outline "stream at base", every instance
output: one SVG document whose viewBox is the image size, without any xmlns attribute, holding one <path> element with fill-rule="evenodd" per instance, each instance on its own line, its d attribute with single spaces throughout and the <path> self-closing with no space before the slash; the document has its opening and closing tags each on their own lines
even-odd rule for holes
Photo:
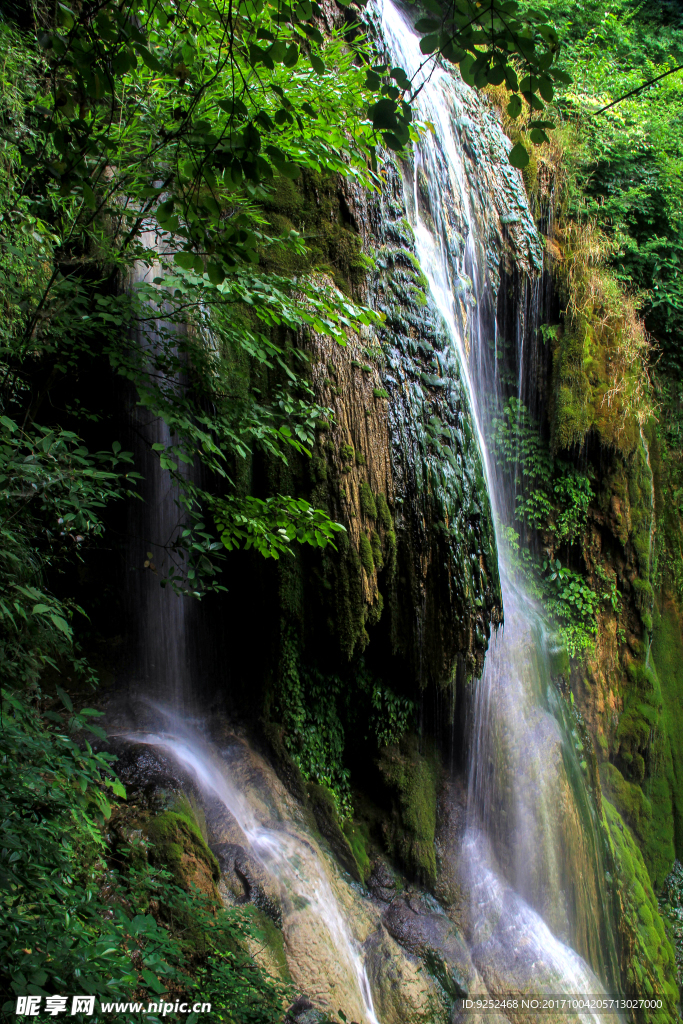
<svg viewBox="0 0 683 1024">
<path fill-rule="evenodd" d="M 519 199 L 520 175 L 507 165 L 505 154 L 510 145 L 496 123 L 486 123 L 486 137 L 474 140 L 473 91 L 443 68 L 425 62 L 409 20 L 391 0 L 377 4 L 377 24 L 392 63 L 399 64 L 420 88 L 414 107 L 416 120 L 428 125 L 403 171 L 405 200 L 419 262 L 429 284 L 430 298 L 441 315 L 456 353 L 470 398 L 496 529 L 505 623 L 492 638 L 481 677 L 471 683 L 467 823 L 459 869 L 472 897 L 468 938 L 473 958 L 492 994 L 518 987 L 523 990 L 581 996 L 617 990 L 619 977 L 614 933 L 602 855 L 604 839 L 577 750 L 581 745 L 571 714 L 551 677 L 553 640 L 538 609 L 512 567 L 503 527 L 511 521 L 516 498 L 510 479 L 496 467 L 492 423 L 502 414 L 503 392 L 498 365 L 498 337 L 495 311 L 504 224 L 515 223 L 524 231 L 530 251 L 538 235 Z M 527 331 L 520 311 L 516 342 L 520 399 Z M 504 166 L 495 167 L 479 158 L 479 152 L 497 153 Z"/>
<path fill-rule="evenodd" d="M 160 732 L 127 733 L 124 738 L 131 742 L 158 750 L 169 757 L 188 774 L 205 800 L 215 830 L 223 809 L 233 827 L 230 839 L 239 838 L 265 871 L 276 880 L 280 890 L 283 929 L 293 975 L 298 976 L 303 991 L 331 1008 L 344 1010 L 348 1018 L 363 1024 L 380 1024 L 375 1014 L 369 980 L 360 950 L 333 886 L 348 888 L 338 875 L 331 872 L 314 840 L 292 821 L 280 822 L 277 828 L 263 824 L 244 791 L 233 782 L 227 765 L 214 746 L 199 733 L 188 728 L 182 718 L 172 711 L 157 705 L 153 709 L 165 728 Z M 301 949 L 302 943 L 312 942 L 322 950 L 318 966 L 324 965 L 325 978 L 310 969 L 316 965 L 316 949 Z M 219 813 L 211 809 L 211 803 L 219 804 Z M 301 928 L 303 916 L 309 927 Z M 235 824 L 240 832 L 234 835 Z"/>
</svg>

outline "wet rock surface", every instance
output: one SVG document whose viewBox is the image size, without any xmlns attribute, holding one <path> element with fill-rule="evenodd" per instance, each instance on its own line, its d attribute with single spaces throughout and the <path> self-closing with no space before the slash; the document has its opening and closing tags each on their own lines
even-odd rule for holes
<svg viewBox="0 0 683 1024">
<path fill-rule="evenodd" d="M 412 954 L 420 957 L 431 975 L 436 979 L 451 999 L 468 996 L 475 971 L 468 949 L 456 926 L 445 914 L 435 900 L 431 900 L 431 910 L 426 904 L 422 896 L 414 894 L 393 901 L 382 916 L 382 922 L 391 936 Z"/>
<path fill-rule="evenodd" d="M 211 847 L 220 865 L 222 878 L 224 882 L 239 903 L 252 903 L 265 912 L 279 927 L 282 923 L 282 912 L 278 887 L 259 861 L 240 845 L 233 843 L 219 843 Z"/>
<path fill-rule="evenodd" d="M 370 892 L 374 898 L 383 903 L 389 903 L 395 898 L 397 891 L 397 883 L 394 875 L 386 863 L 380 859 L 375 862 L 367 884 Z"/>
</svg>

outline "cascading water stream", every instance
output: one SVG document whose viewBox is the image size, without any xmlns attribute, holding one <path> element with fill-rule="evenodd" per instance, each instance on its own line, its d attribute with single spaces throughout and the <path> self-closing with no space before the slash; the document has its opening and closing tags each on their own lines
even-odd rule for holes
<svg viewBox="0 0 683 1024">
<path fill-rule="evenodd" d="M 362 1024 L 378 1024 L 367 974 L 362 955 L 323 867 L 320 855 L 305 837 L 291 830 L 275 829 L 262 824 L 246 796 L 232 783 L 224 762 L 205 739 L 191 730 L 177 714 L 163 707 L 154 706 L 156 717 L 161 716 L 168 732 L 128 734 L 125 738 L 160 750 L 191 775 L 204 797 L 217 799 L 237 823 L 248 843 L 250 851 L 268 873 L 277 879 L 290 906 L 302 908 L 315 919 L 317 930 L 326 930 L 337 961 L 335 967 L 338 977 L 334 979 L 341 1008 L 362 1016 Z"/>
<path fill-rule="evenodd" d="M 162 466 L 157 451 L 171 447 L 174 439 L 166 422 L 140 403 L 138 394 L 131 388 L 127 403 L 132 445 L 142 476 L 140 495 L 143 500 L 130 503 L 129 542 L 126 567 L 130 606 L 137 611 L 136 629 L 138 640 L 128 680 L 130 694 L 142 693 L 162 698 L 177 708 L 190 701 L 191 695 L 186 684 L 190 660 L 189 644 L 193 599 L 189 597 L 178 598 L 171 587 L 160 588 L 158 578 L 167 574 L 175 543 L 183 526 L 179 503 L 180 489 Z M 169 327 L 161 319 L 136 332 L 134 342 L 151 362 L 164 343 L 163 335 L 169 333 Z M 160 264 L 138 262 L 131 275 L 129 288 L 152 282 L 162 273 Z M 160 239 L 154 231 L 148 231 L 141 236 L 146 249 L 159 251 Z M 166 386 L 172 390 L 182 386 L 176 379 L 169 379 Z M 189 475 L 191 469 L 182 462 L 179 471 Z"/>
<path fill-rule="evenodd" d="M 551 679 L 551 641 L 537 607 L 515 580 L 501 529 L 511 521 L 515 495 L 495 464 L 489 426 L 494 415 L 500 414 L 502 393 L 496 362 L 498 339 L 494 312 L 503 223 L 521 223 L 532 248 L 537 235 L 524 201 L 520 203 L 519 176 L 505 161 L 508 143 L 499 127 L 487 122 L 487 139 L 473 140 L 472 91 L 441 67 L 424 64 L 418 38 L 406 16 L 389 0 L 382 0 L 373 15 L 392 62 L 402 67 L 420 88 L 415 105 L 417 120 L 430 125 L 414 148 L 414 164 L 404 168 L 404 191 L 417 254 L 434 302 L 456 347 L 469 395 L 496 528 L 506 627 L 492 639 L 481 679 L 474 684 L 468 800 L 468 826 L 461 859 L 464 878 L 472 896 L 470 939 L 473 957 L 491 992 L 514 990 L 589 995 L 603 990 L 588 962 L 611 989 L 619 982 L 602 865 L 599 826 L 576 753 L 576 732 Z M 477 149 L 496 151 L 499 166 L 475 156 L 467 166 L 464 148 Z M 525 329 L 517 330 L 519 392 L 522 396 Z"/>
<path fill-rule="evenodd" d="M 161 467 L 153 446 L 170 447 L 174 440 L 167 424 L 139 403 L 137 395 L 130 395 L 128 415 L 139 466 L 143 466 L 142 501 L 134 504 L 129 532 L 130 605 L 137 610 L 139 639 L 128 681 L 129 696 L 141 698 L 134 709 L 139 724 L 164 719 L 166 732 L 127 732 L 125 739 L 157 748 L 190 773 L 202 793 L 218 800 L 238 824 L 252 853 L 268 874 L 276 878 L 289 905 L 312 919 L 317 933 L 326 932 L 335 977 L 326 979 L 328 992 L 339 993 L 336 1001 L 362 1024 L 378 1024 L 363 957 L 326 873 L 321 853 L 302 834 L 262 826 L 245 795 L 232 783 L 225 765 L 206 741 L 187 726 L 184 714 L 195 704 L 196 674 L 191 668 L 192 599 L 174 594 L 172 587 L 160 588 L 155 569 L 165 571 L 164 560 L 174 556 L 174 544 L 182 527 L 178 486 Z M 169 347 L 176 356 L 173 335 L 176 328 L 162 320 L 134 339 L 144 354 Z M 160 265 L 139 263 L 136 267 L 128 286 L 151 281 L 160 273 Z M 149 232 L 145 240 L 150 251 L 158 247 L 159 239 Z M 166 382 L 169 389 L 183 386 L 174 376 Z"/>
</svg>

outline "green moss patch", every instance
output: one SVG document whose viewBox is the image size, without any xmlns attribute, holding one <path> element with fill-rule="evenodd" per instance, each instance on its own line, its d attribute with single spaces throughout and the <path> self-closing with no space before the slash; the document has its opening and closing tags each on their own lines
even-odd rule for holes
<svg viewBox="0 0 683 1024">
<path fill-rule="evenodd" d="M 329 843 L 341 864 L 358 880 L 364 883 L 370 872 L 370 862 L 366 849 L 368 838 L 367 830 L 363 826 L 351 821 L 345 822 L 343 828 L 340 822 L 334 795 L 324 786 L 309 781 L 307 789 L 309 798 L 320 833 Z"/>
<path fill-rule="evenodd" d="M 669 739 L 672 762 L 672 777 L 673 817 L 675 852 L 679 860 L 683 860 L 683 638 L 681 618 L 672 602 L 665 602 L 660 610 L 655 608 L 652 652 L 660 681 L 663 709 L 663 724 Z"/>
<path fill-rule="evenodd" d="M 420 753 L 417 736 L 408 736 L 397 745 L 386 748 L 378 762 L 379 769 L 392 794 L 393 802 L 392 814 L 382 826 L 390 854 L 398 857 L 410 872 L 429 885 L 434 885 L 436 878 L 436 865 L 434 844 L 437 806 L 437 786 L 439 770 L 436 754 Z"/>
<path fill-rule="evenodd" d="M 392 519 L 389 507 L 385 495 L 381 492 L 376 495 L 376 508 L 380 523 L 387 530 L 392 530 Z"/>
<path fill-rule="evenodd" d="M 368 576 L 372 575 L 375 567 L 372 547 L 371 542 L 365 534 L 361 534 L 359 545 L 359 552 L 361 563 L 365 571 Z"/>
<path fill-rule="evenodd" d="M 174 811 L 165 811 L 152 819 L 147 825 L 148 838 L 153 845 L 151 856 L 154 862 L 164 865 L 170 870 L 178 884 L 189 891 L 194 884 L 201 892 L 218 899 L 216 885 L 220 878 L 220 868 L 217 860 L 207 845 L 195 820 L 187 813 L 178 813 Z"/>
<path fill-rule="evenodd" d="M 618 879 L 622 913 L 621 918 L 622 946 L 627 953 L 626 978 L 627 993 L 642 998 L 662 998 L 664 1005 L 661 1010 L 649 1010 L 647 1019 L 658 1024 L 668 1024 L 678 1020 L 676 1009 L 678 997 L 674 951 L 666 933 L 644 860 L 627 826 L 616 809 L 607 799 L 603 799 L 604 812 Z"/>
<path fill-rule="evenodd" d="M 360 500 L 361 508 L 365 516 L 373 520 L 377 520 L 378 511 L 375 499 L 368 483 L 364 481 L 360 486 Z"/>
</svg>

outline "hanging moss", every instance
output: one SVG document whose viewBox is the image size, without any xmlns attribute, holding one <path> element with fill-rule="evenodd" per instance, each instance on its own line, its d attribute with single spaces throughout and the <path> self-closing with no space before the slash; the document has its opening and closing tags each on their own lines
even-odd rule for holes
<svg viewBox="0 0 683 1024">
<path fill-rule="evenodd" d="M 362 652 L 369 641 L 369 637 L 365 628 L 365 612 L 366 606 L 363 595 L 362 580 L 363 569 L 360 556 L 354 545 L 350 543 L 346 534 L 342 534 L 339 542 L 340 558 L 334 566 L 334 599 L 335 615 L 334 626 L 342 652 L 349 660 L 356 653 Z"/>
<path fill-rule="evenodd" d="M 381 492 L 376 495 L 376 508 L 380 523 L 387 530 L 391 530 L 392 526 L 392 520 L 389 508 L 385 495 Z"/>
<path fill-rule="evenodd" d="M 293 229 L 307 236 L 307 248 L 303 254 L 294 252 L 288 247 L 277 243 L 260 252 L 260 265 L 291 277 L 315 269 L 330 273 L 340 291 L 348 293 L 365 277 L 366 265 L 362 251 L 362 239 L 359 233 L 345 222 L 340 202 L 338 176 L 305 171 L 295 182 L 276 174 L 270 192 L 262 203 L 274 234 L 286 235 Z"/>
<path fill-rule="evenodd" d="M 379 622 L 384 606 L 384 599 L 381 593 L 378 592 L 376 600 L 373 603 L 369 608 L 367 618 L 368 625 L 373 626 Z"/>
<path fill-rule="evenodd" d="M 384 563 L 380 538 L 376 531 L 372 531 L 371 537 L 370 539 L 373 558 L 375 566 L 379 570 L 383 569 Z"/>
<path fill-rule="evenodd" d="M 364 480 L 360 486 L 360 500 L 361 508 L 364 514 L 373 521 L 377 519 L 377 509 L 376 502 L 368 483 Z"/>
<path fill-rule="evenodd" d="M 362 534 L 360 538 L 360 542 L 359 551 L 361 563 L 368 576 L 372 575 L 374 571 L 374 563 L 372 546 L 370 541 L 366 535 Z"/>
</svg>

